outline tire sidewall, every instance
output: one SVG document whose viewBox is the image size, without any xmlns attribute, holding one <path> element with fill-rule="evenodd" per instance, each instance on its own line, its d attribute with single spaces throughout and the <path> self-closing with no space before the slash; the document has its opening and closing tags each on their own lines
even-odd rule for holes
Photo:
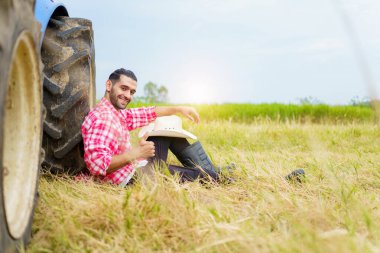
<svg viewBox="0 0 380 253">
<path fill-rule="evenodd" d="M 0 33 L 0 252 L 16 252 L 22 250 L 23 246 L 27 244 L 30 237 L 32 226 L 32 220 L 37 199 L 34 195 L 34 204 L 28 222 L 28 224 L 21 238 L 14 238 L 10 235 L 6 219 L 4 202 L 3 189 L 4 180 L 3 173 L 4 136 L 5 105 L 8 86 L 8 76 L 12 59 L 12 55 L 15 48 L 15 43 L 22 32 L 27 31 L 31 33 L 35 39 L 39 37 L 39 33 L 37 23 L 34 18 L 33 9 L 34 1 L 9 0 L 4 3 L 0 4 L 0 22 L 2 25 Z M 35 192 L 37 196 L 37 181 Z M 37 40 L 34 45 L 38 45 Z M 39 57 L 38 49 L 36 51 Z"/>
</svg>

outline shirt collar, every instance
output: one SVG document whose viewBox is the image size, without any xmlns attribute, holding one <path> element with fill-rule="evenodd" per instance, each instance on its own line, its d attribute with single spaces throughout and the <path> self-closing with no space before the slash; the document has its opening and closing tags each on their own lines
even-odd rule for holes
<svg viewBox="0 0 380 253">
<path fill-rule="evenodd" d="M 111 110 L 113 114 L 117 115 L 120 119 L 124 120 L 122 112 L 121 111 L 123 110 L 117 110 L 112 104 L 109 100 L 104 97 L 101 99 L 101 103 L 108 109 Z"/>
</svg>

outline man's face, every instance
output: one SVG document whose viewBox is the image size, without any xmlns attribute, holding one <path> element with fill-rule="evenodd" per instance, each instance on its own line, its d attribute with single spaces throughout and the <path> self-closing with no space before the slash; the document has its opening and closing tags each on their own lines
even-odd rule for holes
<svg viewBox="0 0 380 253">
<path fill-rule="evenodd" d="M 109 79 L 107 82 L 106 88 L 109 93 L 110 94 L 109 99 L 112 104 L 117 110 L 121 109 L 125 109 L 128 104 L 132 101 L 132 96 L 135 94 L 137 86 L 137 82 L 130 78 L 124 75 L 121 75 L 120 80 L 116 82 L 116 83 L 112 85 L 112 83 Z"/>
</svg>

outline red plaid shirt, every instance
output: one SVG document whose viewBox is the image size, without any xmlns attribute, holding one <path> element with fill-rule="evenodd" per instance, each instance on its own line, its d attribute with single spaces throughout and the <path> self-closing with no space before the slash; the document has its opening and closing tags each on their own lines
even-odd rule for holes
<svg viewBox="0 0 380 253">
<path fill-rule="evenodd" d="M 85 152 L 84 159 L 91 174 L 104 181 L 116 184 L 120 184 L 125 179 L 134 171 L 134 164 L 129 164 L 106 176 L 106 171 L 110 164 L 112 156 L 120 154 L 126 153 L 131 149 L 130 136 L 130 131 L 137 128 L 147 125 L 157 117 L 154 106 L 150 107 L 135 108 L 120 110 L 116 110 L 112 104 L 106 98 L 102 98 L 95 108 L 89 112 L 82 125 L 82 132 Z"/>
</svg>

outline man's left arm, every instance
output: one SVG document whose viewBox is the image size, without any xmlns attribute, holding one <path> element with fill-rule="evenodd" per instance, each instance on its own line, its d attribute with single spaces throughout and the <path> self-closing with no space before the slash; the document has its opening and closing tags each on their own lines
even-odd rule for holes
<svg viewBox="0 0 380 253">
<path fill-rule="evenodd" d="M 144 126 L 155 120 L 157 116 L 155 106 L 151 106 L 149 107 L 131 108 L 122 111 L 126 120 L 128 129 L 130 131 Z"/>
<path fill-rule="evenodd" d="M 128 128 L 130 131 L 140 127 L 142 127 L 148 124 L 156 119 L 156 117 L 164 116 L 168 116 L 176 114 L 181 114 L 194 122 L 199 123 L 200 120 L 199 115 L 195 109 L 195 108 L 187 106 L 153 106 L 149 107 L 145 107 L 135 108 L 128 109 L 124 111 L 127 124 Z"/>
<path fill-rule="evenodd" d="M 194 122 L 199 123 L 200 119 L 198 112 L 195 109 L 195 108 L 187 106 L 156 106 L 156 110 L 155 111 L 158 117 L 163 116 L 168 116 L 172 115 L 177 114 L 179 113 L 188 118 Z"/>
</svg>

